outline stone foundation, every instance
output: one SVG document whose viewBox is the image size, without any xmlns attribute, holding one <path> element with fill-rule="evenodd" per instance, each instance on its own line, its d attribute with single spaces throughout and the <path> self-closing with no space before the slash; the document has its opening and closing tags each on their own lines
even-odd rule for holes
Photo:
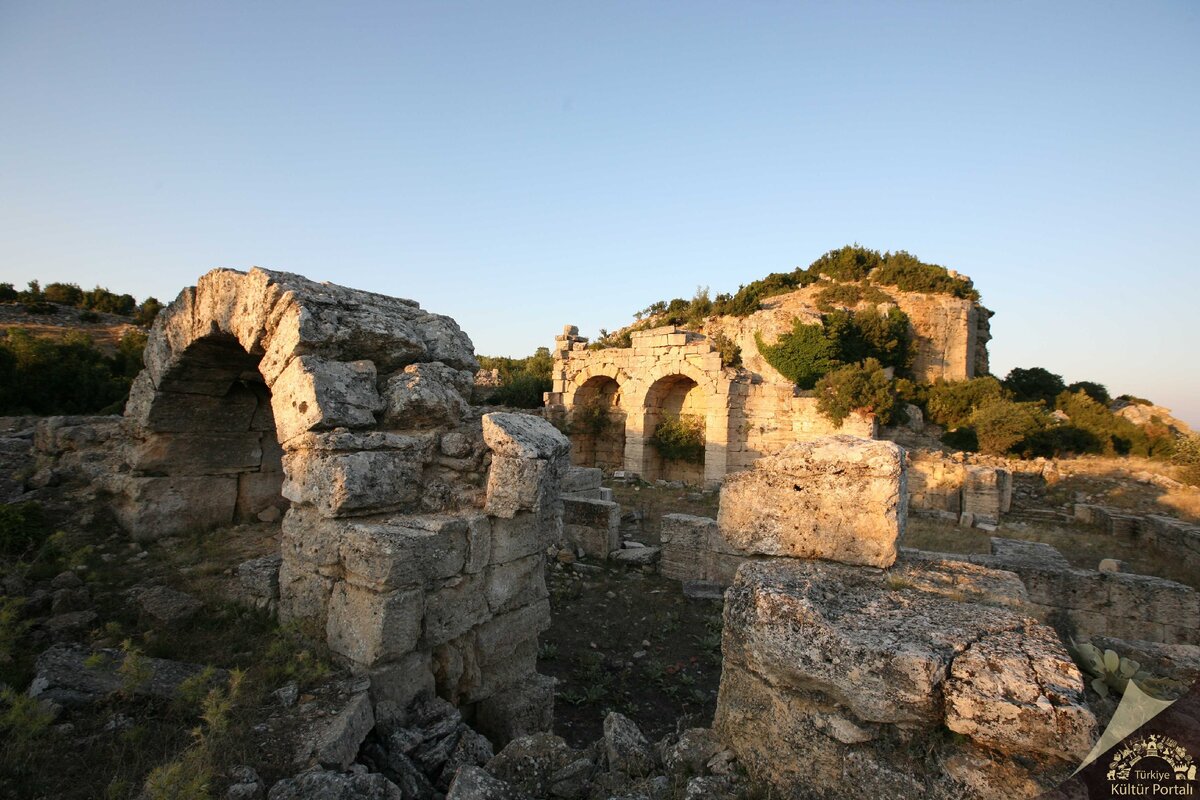
<svg viewBox="0 0 1200 800">
<path fill-rule="evenodd" d="M 957 559 L 1018 574 L 1027 589 L 1030 611 L 1043 618 L 1071 629 L 1077 637 L 1110 636 L 1126 639 L 1169 644 L 1200 645 L 1200 593 L 1185 585 L 1153 576 L 1073 568 L 1055 548 L 1041 543 L 1004 539 L 993 537 L 990 554 L 973 555 L 909 552 L 909 558 Z"/>
<path fill-rule="evenodd" d="M 908 451 L 908 463 L 910 510 L 915 514 L 944 517 L 959 522 L 964 525 L 992 529 L 999 525 L 1002 515 L 1010 510 L 1013 485 L 1011 472 L 1004 468 L 966 463 L 960 459 L 929 451 Z"/>
<path fill-rule="evenodd" d="M 1075 520 L 1098 527 L 1105 534 L 1135 541 L 1144 546 L 1157 556 L 1175 561 L 1194 570 L 1200 570 L 1200 526 L 1174 518 L 1160 515 L 1141 515 L 1122 510 L 1096 505 L 1077 503 L 1074 508 Z"/>
</svg>

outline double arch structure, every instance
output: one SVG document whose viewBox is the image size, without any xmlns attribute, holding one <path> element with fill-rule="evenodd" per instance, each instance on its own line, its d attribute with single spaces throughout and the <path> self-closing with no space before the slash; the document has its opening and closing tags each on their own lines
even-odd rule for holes
<svg viewBox="0 0 1200 800">
<path fill-rule="evenodd" d="M 586 341 L 571 325 L 556 339 L 554 389 L 547 398 L 550 414 L 560 416 L 570 432 L 576 464 L 624 470 L 652 481 L 657 478 L 680 479 L 688 483 L 716 486 L 726 473 L 730 396 L 734 374 L 722 366 L 719 353 L 703 336 L 671 327 L 634 332 L 630 349 L 587 350 Z M 670 416 L 691 416 L 703 422 L 705 440 L 703 464 L 696 466 L 666 463 L 649 442 L 657 424 Z M 596 417 L 590 405 L 598 398 L 612 398 L 611 407 L 606 408 L 608 425 L 604 434 L 589 430 L 586 421 Z M 611 455 L 613 440 L 620 440 L 620 461 Z M 608 447 L 595 441 L 602 434 L 608 436 Z"/>
</svg>

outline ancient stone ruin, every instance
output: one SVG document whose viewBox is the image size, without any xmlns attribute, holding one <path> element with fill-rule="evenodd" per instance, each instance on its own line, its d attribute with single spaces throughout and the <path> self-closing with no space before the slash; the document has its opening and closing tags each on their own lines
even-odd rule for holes
<svg viewBox="0 0 1200 800">
<path fill-rule="evenodd" d="M 1159 648 L 1200 675 L 1200 660 L 1177 648 L 1200 644 L 1200 598 L 1189 586 L 1121 571 L 1077 569 L 1049 546 L 995 537 L 987 555 L 929 553 L 903 547 L 910 509 L 994 527 L 1012 503 L 1012 475 L 1005 468 L 909 454 L 895 442 L 874 439 L 874 421 L 860 419 L 835 436 L 805 425 L 804 399 L 730 369 L 703 335 L 676 330 L 640 332 L 632 348 L 591 351 L 573 331 L 560 338 L 550 416 L 560 421 L 583 403 L 598 404 L 612 424 L 568 437 L 543 417 L 471 406 L 476 361 L 470 339 L 451 320 L 406 301 L 258 269 L 210 271 L 158 317 L 123 419 L 56 418 L 40 421 L 28 451 L 39 462 L 30 484 L 81 483 L 138 543 L 252 522 L 278 523 L 279 551 L 247 561 L 235 569 L 241 600 L 318 631 L 351 678 L 316 693 L 295 764 L 309 768 L 274 785 L 269 798 L 370 797 L 476 800 L 525 796 L 694 798 L 1033 797 L 1066 778 L 1095 741 L 1102 723 L 1059 631 L 1102 637 L 1136 637 L 1142 650 Z M 721 483 L 717 516 L 663 516 L 659 572 L 695 596 L 724 599 L 720 687 L 712 728 L 688 728 L 652 746 L 627 717 L 608 714 L 600 743 L 575 751 L 552 734 L 555 681 L 537 673 L 538 638 L 552 622 L 545 573 L 581 558 L 653 571 L 659 548 L 622 546 L 622 510 L 603 481 L 605 467 L 687 482 Z M 94 655 L 71 643 L 43 651 L 31 695 L 47 700 L 101 697 L 120 681 L 121 652 L 106 650 L 107 668 L 88 671 Z M 967 305 L 939 307 L 921 369 L 964 376 L 979 366 L 987 316 Z M 683 413 L 706 420 L 705 464 L 677 473 L 654 459 L 645 437 L 663 415 Z M 1080 503 L 1075 513 L 1107 521 L 1116 536 L 1147 532 L 1169 548 L 1194 539 L 1194 530 Z M 198 601 L 152 586 L 134 598 L 146 614 L 176 618 L 198 613 Z M 147 696 L 166 698 L 202 668 L 151 659 Z M 252 770 L 240 785 L 263 795 Z"/>
<path fill-rule="evenodd" d="M 762 310 L 743 318 L 717 316 L 695 331 L 669 326 L 631 331 L 629 347 L 592 348 L 574 325 L 555 338 L 553 386 L 546 399 L 549 415 L 571 430 L 574 464 L 634 473 L 649 481 L 664 479 L 716 486 L 726 474 L 748 469 L 760 457 L 777 452 L 789 444 L 838 433 L 871 438 L 878 434 L 873 416 L 852 414 L 839 428 L 818 413 L 815 398 L 798 394 L 793 383 L 774 370 L 757 350 L 756 334 L 770 341 L 791 329 L 794 319 L 819 320 L 818 286 L 771 298 Z M 963 380 L 987 373 L 990 312 L 976 301 L 947 296 L 894 291 L 893 303 L 910 317 L 916 349 L 912 372 L 916 381 Z M 670 415 L 689 415 L 704 421 L 705 449 L 701 465 L 665 460 L 647 443 L 657 424 Z M 740 366 L 723 365 L 717 344 L 718 337 L 740 349 Z M 586 413 L 587 424 L 577 424 Z"/>
<path fill-rule="evenodd" d="M 553 686 L 535 673 L 537 634 L 550 622 L 540 553 L 558 538 L 562 520 L 559 484 L 570 444 L 552 425 L 531 416 L 504 414 L 470 418 L 468 400 L 476 365 L 471 342 L 451 319 L 424 311 L 414 302 L 313 282 L 295 275 L 255 269 L 245 274 L 222 269 L 207 273 L 158 317 L 146 349 L 146 369 L 136 380 L 125 415 L 131 426 L 126 469 L 108 481 L 118 518 L 135 539 L 144 540 L 283 513 L 282 559 L 278 582 L 280 618 L 313 622 L 325 631 L 331 650 L 369 678 L 374 706 L 402 711 L 417 695 L 438 691 L 499 742 L 549 726 Z"/>
</svg>

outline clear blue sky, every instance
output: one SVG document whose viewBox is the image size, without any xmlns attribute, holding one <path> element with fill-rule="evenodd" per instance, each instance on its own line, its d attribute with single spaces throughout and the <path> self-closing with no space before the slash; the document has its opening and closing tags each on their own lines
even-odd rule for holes
<svg viewBox="0 0 1200 800">
<path fill-rule="evenodd" d="M 705 286 L 721 292 L 854 241 L 879 249 L 903 249 L 971 275 L 994 311 L 993 370 L 1036 365 L 1160 401 L 1200 425 L 1197 312 L 1200 302 L 1200 5 L 1193 3 L 863 3 L 559 2 L 535 3 L 70 2 L 1 0 L 0 13 L 0 281 L 64 280 L 168 299 L 211 267 L 270 267 L 414 299 L 461 322 L 483 354 L 524 355 L 573 322 L 587 334 L 626 323 L 637 308 Z"/>
</svg>

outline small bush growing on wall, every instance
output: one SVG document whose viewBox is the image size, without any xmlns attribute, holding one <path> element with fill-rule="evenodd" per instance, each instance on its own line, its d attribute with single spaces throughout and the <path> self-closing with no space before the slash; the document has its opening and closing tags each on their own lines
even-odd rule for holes
<svg viewBox="0 0 1200 800">
<path fill-rule="evenodd" d="M 833 283 L 819 290 L 815 299 L 817 307 L 821 310 L 828 312 L 839 306 L 853 307 L 865 301 L 875 304 L 885 303 L 893 300 L 890 296 L 875 286 L 852 283 Z"/>
<path fill-rule="evenodd" d="M 664 459 L 674 461 L 682 461 L 696 464 L 703 463 L 705 447 L 705 435 L 703 419 L 693 415 L 668 416 L 657 424 L 649 441 Z"/>
<path fill-rule="evenodd" d="M 897 398 L 893 382 L 887 376 L 881 363 L 873 358 L 868 358 L 861 364 L 852 364 L 837 368 L 822 378 L 816 385 L 817 408 L 821 414 L 832 421 L 840 429 L 844 421 L 852 412 L 873 413 L 881 424 L 890 424 L 897 410 Z"/>
<path fill-rule="evenodd" d="M 711 337 L 711 342 L 718 352 L 721 359 L 721 363 L 723 367 L 735 367 L 740 366 L 742 362 L 741 353 L 741 348 L 730 338 L 718 332 Z"/>
<path fill-rule="evenodd" d="M 820 378 L 838 365 L 838 349 L 836 343 L 830 340 L 821 324 L 807 324 L 797 318 L 791 332 L 781 335 L 775 345 L 767 345 L 757 332 L 755 336 L 756 344 L 764 359 L 783 376 L 792 381 L 801 389 L 812 389 Z"/>
<path fill-rule="evenodd" d="M 582 404 L 576 405 L 572 411 L 571 424 L 571 431 L 575 433 L 594 435 L 600 435 L 611 423 L 608 406 L 598 400 L 593 399 Z"/>
</svg>

